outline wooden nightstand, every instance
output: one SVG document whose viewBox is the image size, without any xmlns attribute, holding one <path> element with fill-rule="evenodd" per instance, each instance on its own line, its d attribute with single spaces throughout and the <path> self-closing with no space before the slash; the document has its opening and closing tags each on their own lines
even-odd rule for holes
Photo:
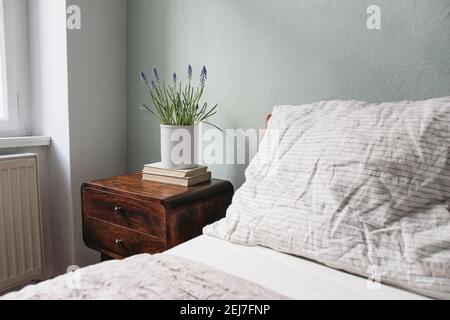
<svg viewBox="0 0 450 320">
<path fill-rule="evenodd" d="M 142 174 L 130 174 L 96 181 L 84 184 L 82 188 L 83 236 L 86 245 L 91 248 L 100 252 L 104 260 L 108 258 L 120 259 L 142 253 L 159 253 L 201 235 L 203 227 L 225 217 L 226 211 L 231 202 L 234 190 L 230 182 L 218 180 L 213 180 L 209 183 L 189 188 L 142 181 Z"/>
</svg>

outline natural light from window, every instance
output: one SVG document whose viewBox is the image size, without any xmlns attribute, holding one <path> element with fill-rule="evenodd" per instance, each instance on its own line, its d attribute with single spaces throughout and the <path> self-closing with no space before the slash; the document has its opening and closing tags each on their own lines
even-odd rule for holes
<svg viewBox="0 0 450 320">
<path fill-rule="evenodd" d="M 4 100 L 4 93 L 3 76 L 3 63 L 0 63 L 0 120 L 5 120 L 6 117 Z M 0 59 L 3 60 L 3 58 L 4 57 L 0 56 Z M 0 55 L 4 55 L 3 54 L 3 52 L 1 52 Z M 1 44 L 0 46 L 1 48 Z"/>
<path fill-rule="evenodd" d="M 7 120 L 6 101 L 6 76 L 5 78 L 6 72 L 5 45 L 4 20 L 4 14 L 3 1 L 0 1 L 0 120 Z"/>
</svg>

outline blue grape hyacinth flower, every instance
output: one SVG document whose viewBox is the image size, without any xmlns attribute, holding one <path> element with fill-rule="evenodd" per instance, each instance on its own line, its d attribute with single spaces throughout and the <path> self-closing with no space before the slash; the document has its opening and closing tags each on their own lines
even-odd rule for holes
<svg viewBox="0 0 450 320">
<path fill-rule="evenodd" d="M 204 86 L 206 82 L 208 74 L 207 76 L 207 70 L 205 66 L 204 66 L 201 71 L 200 77 L 200 81 L 201 85 L 203 85 Z"/>
<path fill-rule="evenodd" d="M 156 67 L 153 67 L 153 73 L 154 81 L 155 79 L 158 83 L 160 79 L 159 80 L 159 76 L 158 71 Z"/>
<path fill-rule="evenodd" d="M 175 72 L 166 81 L 165 77 L 160 77 L 157 67 L 153 66 L 150 72 L 140 71 L 140 79 L 144 82 L 146 94 L 150 97 L 153 106 L 142 104 L 139 109 L 147 112 L 159 120 L 164 125 L 174 126 L 183 125 L 196 125 L 203 122 L 218 128 L 213 124 L 206 122 L 217 113 L 218 105 L 211 107 L 205 102 L 200 104 L 204 91 L 208 77 L 208 72 L 206 66 L 203 66 L 200 72 L 194 71 L 190 63 L 187 68 L 187 73 L 182 78 L 184 79 L 179 78 L 179 73 Z M 187 74 L 188 81 L 184 78 Z"/>
<path fill-rule="evenodd" d="M 187 75 L 189 80 L 192 80 L 193 74 L 193 70 L 191 65 L 188 66 Z"/>
<path fill-rule="evenodd" d="M 147 78 L 144 72 L 141 72 L 140 75 L 142 81 L 147 82 Z"/>
</svg>

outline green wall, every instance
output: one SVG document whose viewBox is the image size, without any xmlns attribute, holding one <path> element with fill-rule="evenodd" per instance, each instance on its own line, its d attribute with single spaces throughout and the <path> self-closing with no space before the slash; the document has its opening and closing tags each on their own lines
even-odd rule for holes
<svg viewBox="0 0 450 320">
<path fill-rule="evenodd" d="M 144 87 L 139 79 L 139 72 L 143 70 L 149 73 L 153 65 L 158 66 L 161 74 L 167 77 L 174 71 L 182 73 L 190 62 L 198 72 L 204 63 L 210 72 L 206 100 L 220 105 L 220 112 L 213 121 L 224 128 L 260 128 L 264 117 L 276 104 L 299 104 L 329 99 L 357 99 L 377 102 L 407 99 L 418 99 L 450 95 L 450 0 L 218 0 L 129 0 L 128 7 L 128 143 L 129 171 L 141 170 L 143 164 L 159 160 L 159 124 L 152 120 L 147 120 L 136 107 L 146 99 Z M 214 177 L 230 179 L 238 187 L 243 181 L 244 166 L 212 166 Z M 366 26 L 366 8 L 372 4 L 380 5 L 382 13 L 382 30 L 369 31 Z"/>
</svg>

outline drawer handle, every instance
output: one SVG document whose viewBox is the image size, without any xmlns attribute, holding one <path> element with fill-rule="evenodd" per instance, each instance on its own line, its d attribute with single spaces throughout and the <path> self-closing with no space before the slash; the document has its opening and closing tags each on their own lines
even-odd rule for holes
<svg viewBox="0 0 450 320">
<path fill-rule="evenodd" d="M 115 241 L 115 245 L 118 247 L 122 247 L 124 245 L 124 241 L 121 239 L 116 239 Z"/>
<path fill-rule="evenodd" d="M 117 205 L 114 209 L 115 214 L 118 216 L 122 214 L 123 212 L 123 211 L 122 207 L 118 206 Z"/>
</svg>

